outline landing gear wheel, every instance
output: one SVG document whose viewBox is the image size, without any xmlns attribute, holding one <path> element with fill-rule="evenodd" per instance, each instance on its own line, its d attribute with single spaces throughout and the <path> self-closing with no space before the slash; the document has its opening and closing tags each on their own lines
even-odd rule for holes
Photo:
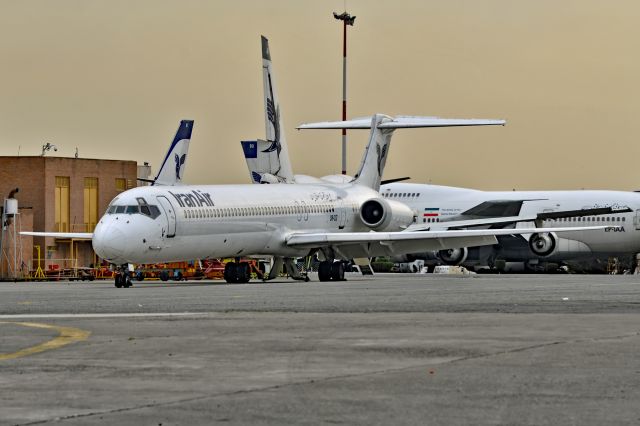
<svg viewBox="0 0 640 426">
<path fill-rule="evenodd" d="M 130 276 L 128 275 L 125 277 L 124 278 L 123 287 L 128 288 L 132 286 L 132 282 Z"/>
<path fill-rule="evenodd" d="M 335 281 L 344 281 L 344 273 L 345 275 L 344 264 L 341 262 L 334 262 L 331 266 L 331 279 Z"/>
<path fill-rule="evenodd" d="M 237 277 L 237 266 L 235 262 L 230 262 L 226 263 L 225 268 L 223 275 L 224 278 L 227 283 L 237 283 L 236 279 Z"/>
<path fill-rule="evenodd" d="M 169 275 L 167 271 L 164 270 L 160 272 L 159 277 L 161 281 L 168 281 L 169 277 Z"/>
<path fill-rule="evenodd" d="M 319 263 L 318 271 L 318 275 L 319 281 L 323 282 L 330 281 L 331 279 L 332 266 L 330 261 L 323 261 Z"/>
<path fill-rule="evenodd" d="M 121 288 L 122 286 L 122 276 L 119 274 L 115 274 L 114 282 L 116 288 Z"/>
<path fill-rule="evenodd" d="M 234 282 L 241 283 L 247 283 L 249 282 L 251 277 L 250 272 L 250 267 L 248 263 L 244 262 L 241 262 L 237 264 L 236 271 L 236 281 Z"/>
</svg>

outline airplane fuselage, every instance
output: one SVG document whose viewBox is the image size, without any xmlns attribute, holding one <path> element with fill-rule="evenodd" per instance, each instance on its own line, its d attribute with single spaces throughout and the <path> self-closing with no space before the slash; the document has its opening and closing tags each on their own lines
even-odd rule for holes
<svg viewBox="0 0 640 426">
<path fill-rule="evenodd" d="M 99 256 L 114 264 L 163 262 L 192 259 L 228 257 L 238 257 L 254 254 L 286 256 L 304 256 L 308 251 L 289 247 L 285 244 L 286 236 L 295 232 L 353 232 L 369 230 L 359 219 L 359 206 L 368 199 L 381 197 L 376 191 L 360 185 L 299 184 L 295 185 L 204 185 L 161 187 L 139 187 L 124 192 L 114 199 L 94 230 L 93 247 Z"/>
<path fill-rule="evenodd" d="M 620 208 L 629 207 L 631 212 L 593 216 L 543 220 L 542 227 L 577 227 L 589 225 L 603 225 L 607 228 L 592 232 L 569 232 L 562 234 L 557 250 L 551 255 L 544 258 L 551 260 L 562 260 L 589 256 L 627 254 L 640 252 L 640 194 L 632 192 L 596 190 L 550 191 L 482 191 L 470 189 L 444 186 L 404 183 L 393 183 L 382 187 L 380 191 L 384 198 L 402 202 L 417 211 L 418 222 L 424 224 L 433 223 L 435 228 L 486 201 L 505 200 L 530 200 L 523 202 L 519 214 L 524 216 L 550 212 L 567 211 L 606 207 Z M 541 258 L 531 253 L 526 244 L 521 244 L 508 238 L 501 238 L 500 257 L 513 261 Z M 519 227 L 527 226 L 521 223 Z"/>
</svg>

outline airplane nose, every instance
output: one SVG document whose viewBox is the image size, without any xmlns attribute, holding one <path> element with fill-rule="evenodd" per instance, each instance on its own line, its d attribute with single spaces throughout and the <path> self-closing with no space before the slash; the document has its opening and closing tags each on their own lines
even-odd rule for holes
<svg viewBox="0 0 640 426">
<path fill-rule="evenodd" d="M 126 250 L 126 241 L 124 232 L 112 224 L 100 224 L 94 229 L 93 242 L 93 246 L 94 250 L 98 256 L 114 263 L 125 261 L 124 257 Z"/>
</svg>

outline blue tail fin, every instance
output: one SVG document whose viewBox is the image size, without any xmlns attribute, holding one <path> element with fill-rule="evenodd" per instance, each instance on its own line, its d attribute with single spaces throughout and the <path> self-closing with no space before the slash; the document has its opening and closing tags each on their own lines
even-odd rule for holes
<svg viewBox="0 0 640 426">
<path fill-rule="evenodd" d="M 182 120 L 171 145 L 164 159 L 156 177 L 151 185 L 177 185 L 181 184 L 187 157 L 188 150 L 194 122 L 193 120 Z"/>
</svg>

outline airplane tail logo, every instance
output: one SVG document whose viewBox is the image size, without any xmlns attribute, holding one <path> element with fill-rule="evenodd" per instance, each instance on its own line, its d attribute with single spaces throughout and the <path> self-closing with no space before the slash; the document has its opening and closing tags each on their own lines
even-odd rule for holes
<svg viewBox="0 0 640 426">
<path fill-rule="evenodd" d="M 177 180 L 181 180 L 180 171 L 186 160 L 186 154 L 183 154 L 181 157 L 177 154 L 176 153 L 174 158 L 175 162 L 175 166 L 176 178 Z"/>
</svg>

